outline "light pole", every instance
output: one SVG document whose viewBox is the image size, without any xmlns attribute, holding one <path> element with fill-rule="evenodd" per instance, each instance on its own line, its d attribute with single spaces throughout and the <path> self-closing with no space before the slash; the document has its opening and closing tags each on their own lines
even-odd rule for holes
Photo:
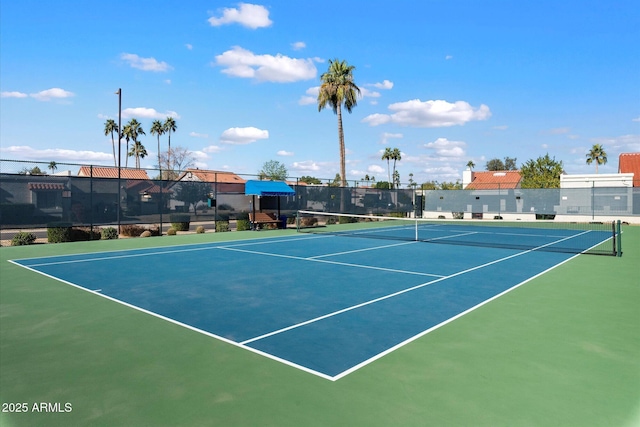
<svg viewBox="0 0 640 427">
<path fill-rule="evenodd" d="M 118 187 L 117 196 L 118 194 L 117 209 L 117 214 L 118 234 L 120 234 L 121 224 L 120 212 L 121 208 L 121 137 L 122 133 L 121 120 L 121 97 L 121 87 L 114 93 L 118 95 L 118 159 L 118 181 L 117 183 Z"/>
</svg>

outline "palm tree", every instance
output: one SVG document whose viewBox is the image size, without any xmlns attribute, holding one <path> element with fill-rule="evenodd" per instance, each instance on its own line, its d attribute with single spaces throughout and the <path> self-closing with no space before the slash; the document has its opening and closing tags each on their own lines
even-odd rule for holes
<svg viewBox="0 0 640 427">
<path fill-rule="evenodd" d="M 341 186 L 346 187 L 345 149 L 344 136 L 342 120 L 342 104 L 350 114 L 353 108 L 357 105 L 357 97 L 360 93 L 360 88 L 353 82 L 353 71 L 355 67 L 350 65 L 345 61 L 336 60 L 329 60 L 328 71 L 322 74 L 320 78 L 322 82 L 317 98 L 318 106 L 318 111 L 322 111 L 325 107 L 330 106 L 333 111 L 337 116 L 338 120 L 338 128 L 340 159 L 340 164 Z"/>
<path fill-rule="evenodd" d="M 586 162 L 589 165 L 595 161 L 596 169 L 596 175 L 598 172 L 598 165 L 602 165 L 607 163 L 607 154 L 601 144 L 595 144 L 586 156 L 587 157 Z"/>
<path fill-rule="evenodd" d="M 467 163 L 466 167 L 470 169 L 468 170 L 472 170 L 475 166 L 475 163 L 471 160 Z"/>
<path fill-rule="evenodd" d="M 391 187 L 391 180 L 390 163 L 389 163 L 392 158 L 392 152 L 391 148 L 387 147 L 383 153 L 381 159 L 387 161 L 388 169 L 388 180 L 389 190 Z"/>
<path fill-rule="evenodd" d="M 51 161 L 48 166 L 48 169 L 50 169 L 52 174 L 54 174 L 56 169 L 57 169 L 57 163 L 55 161 Z"/>
<path fill-rule="evenodd" d="M 388 173 L 390 189 L 394 187 L 391 178 L 390 163 L 389 165 L 390 160 L 394 160 L 393 167 L 393 175 L 395 181 L 396 171 L 396 161 L 401 160 L 401 151 L 397 148 L 392 149 L 387 147 L 384 152 L 382 156 L 382 160 L 387 160 L 388 168 Z"/>
<path fill-rule="evenodd" d="M 140 159 L 146 157 L 148 153 L 147 152 L 145 148 L 142 144 L 142 143 L 138 141 L 134 141 L 128 154 L 129 157 L 135 157 L 136 161 L 136 168 L 140 170 Z"/>
<path fill-rule="evenodd" d="M 159 120 L 154 120 L 152 123 L 150 130 L 150 133 L 157 136 L 158 148 L 158 166 L 160 170 L 160 179 L 162 179 L 162 169 L 160 155 L 160 136 L 165 133 L 164 127 L 161 121 Z"/>
<path fill-rule="evenodd" d="M 118 132 L 118 126 L 114 120 L 112 119 L 108 119 L 105 123 L 104 134 L 105 136 L 109 134 L 111 134 L 112 144 L 112 149 L 114 161 L 114 166 L 117 166 L 116 157 L 115 147 L 114 136 L 114 132 Z"/>
<path fill-rule="evenodd" d="M 146 135 L 140 123 L 134 118 L 133 118 L 124 126 L 122 134 L 125 138 L 127 142 L 127 146 L 126 150 L 130 157 L 133 150 L 129 151 L 129 141 L 132 141 L 134 144 L 138 142 L 138 135 Z M 128 165 L 128 161 L 125 162 L 125 167 L 129 166 Z"/>
<path fill-rule="evenodd" d="M 163 125 L 164 132 L 168 134 L 168 148 L 167 155 L 168 153 L 167 161 L 168 167 L 171 168 L 171 161 L 170 157 L 171 151 L 171 133 L 176 131 L 177 129 L 177 125 L 175 121 L 172 117 L 167 117 Z"/>
<path fill-rule="evenodd" d="M 393 169 L 394 180 L 395 182 L 396 173 L 398 177 L 398 187 L 399 185 L 399 175 L 396 170 L 396 162 L 401 160 L 401 153 L 399 149 L 398 148 L 394 148 L 391 153 L 392 157 L 391 157 L 394 162 L 393 165 Z"/>
</svg>

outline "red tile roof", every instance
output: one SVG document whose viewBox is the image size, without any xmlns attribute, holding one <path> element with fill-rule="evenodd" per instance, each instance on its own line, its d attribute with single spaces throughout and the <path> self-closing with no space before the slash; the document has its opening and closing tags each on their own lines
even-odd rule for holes
<svg viewBox="0 0 640 427">
<path fill-rule="evenodd" d="M 118 168 L 114 167 L 86 166 L 82 166 L 78 172 L 78 176 L 92 176 L 98 178 L 118 178 Z M 120 175 L 122 179 L 133 179 L 148 180 L 150 179 L 145 170 L 137 169 L 131 169 L 121 168 Z"/>
<path fill-rule="evenodd" d="M 246 180 L 235 174 L 231 172 L 223 171 L 206 170 L 194 169 L 188 169 L 181 174 L 178 180 L 182 180 L 187 174 L 191 173 L 201 181 L 206 182 L 230 183 L 241 184 L 246 183 Z"/>
<path fill-rule="evenodd" d="M 63 191 L 65 188 L 63 184 L 59 183 L 51 183 L 40 182 L 36 183 L 28 183 L 28 186 L 29 190 L 52 191 Z"/>
<path fill-rule="evenodd" d="M 521 179 L 520 171 L 484 171 L 482 172 L 472 172 L 472 182 L 464 189 L 475 190 L 506 189 L 516 189 Z"/>
<path fill-rule="evenodd" d="M 620 154 L 619 159 L 619 173 L 634 173 L 633 187 L 640 187 L 640 152 L 635 153 L 624 153 Z"/>
</svg>

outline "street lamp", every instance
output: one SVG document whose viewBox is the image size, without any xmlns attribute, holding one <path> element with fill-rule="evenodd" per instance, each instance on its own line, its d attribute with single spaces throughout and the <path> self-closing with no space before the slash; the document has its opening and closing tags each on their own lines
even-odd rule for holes
<svg viewBox="0 0 640 427">
<path fill-rule="evenodd" d="M 120 234 L 121 222 L 120 216 L 121 204 L 121 138 L 122 134 L 121 121 L 121 102 L 122 94 L 121 87 L 114 93 L 118 95 L 118 145 L 118 191 L 117 214 L 118 234 Z"/>
</svg>

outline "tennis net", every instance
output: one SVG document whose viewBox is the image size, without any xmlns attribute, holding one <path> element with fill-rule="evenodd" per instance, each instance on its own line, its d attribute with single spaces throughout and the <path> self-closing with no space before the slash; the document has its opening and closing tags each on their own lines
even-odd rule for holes
<svg viewBox="0 0 640 427">
<path fill-rule="evenodd" d="M 331 213 L 300 210 L 297 214 L 296 226 L 299 233 L 326 233 L 343 236 L 416 241 L 432 243 L 505 248 L 521 250 L 534 250 L 571 253 L 583 253 L 601 255 L 621 256 L 621 237 L 620 222 L 564 222 L 553 220 L 519 221 L 487 220 L 455 220 L 411 218 L 386 216 Z"/>
</svg>

